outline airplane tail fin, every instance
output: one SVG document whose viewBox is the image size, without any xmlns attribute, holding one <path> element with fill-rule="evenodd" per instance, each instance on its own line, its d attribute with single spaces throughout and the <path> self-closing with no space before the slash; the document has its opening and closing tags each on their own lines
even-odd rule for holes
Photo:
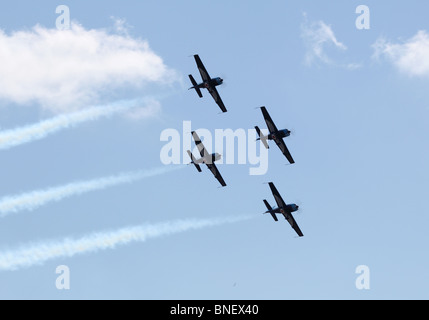
<svg viewBox="0 0 429 320">
<path fill-rule="evenodd" d="M 198 85 L 192 75 L 189 75 L 190 80 L 193 86 L 194 87 L 189 88 L 189 90 L 191 89 L 195 89 L 195 90 L 200 98 L 204 97 L 203 96 L 199 87 L 198 86 Z"/>
<path fill-rule="evenodd" d="M 267 200 L 264 199 L 263 201 L 268 210 L 269 211 L 264 212 L 266 213 L 270 213 L 274 220 L 277 221 L 278 221 L 278 219 L 269 203 L 268 204 Z"/>
<path fill-rule="evenodd" d="M 269 149 L 269 146 L 267 142 L 267 137 L 263 134 L 258 126 L 255 126 L 255 128 L 258 134 L 259 138 L 256 140 L 260 140 L 266 148 L 267 149 Z"/>
<path fill-rule="evenodd" d="M 192 154 L 188 149 L 187 152 L 191 159 L 191 163 L 194 164 L 194 165 L 198 171 L 199 172 L 201 172 L 202 171 L 200 166 L 198 165 L 200 164 L 195 163 L 195 159 L 196 160 Z"/>
</svg>

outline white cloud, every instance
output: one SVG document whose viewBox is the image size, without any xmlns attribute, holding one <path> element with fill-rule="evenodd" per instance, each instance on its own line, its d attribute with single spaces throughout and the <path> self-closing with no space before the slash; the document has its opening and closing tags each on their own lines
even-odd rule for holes
<svg viewBox="0 0 429 320">
<path fill-rule="evenodd" d="M 158 100 L 151 98 L 147 98 L 144 106 L 137 107 L 130 110 L 124 113 L 125 118 L 136 121 L 139 120 L 145 119 L 149 117 L 155 116 L 159 114 L 161 109 L 161 104 Z"/>
<path fill-rule="evenodd" d="M 338 40 L 331 26 L 322 21 L 318 21 L 310 23 L 307 20 L 306 14 L 304 14 L 305 20 L 301 27 L 301 36 L 303 39 L 307 48 L 305 58 L 305 62 L 308 67 L 315 63 L 320 62 L 324 64 L 342 67 L 348 70 L 355 70 L 361 67 L 361 64 L 355 63 L 338 63 L 327 54 L 327 49 L 330 47 L 342 52 L 347 50 L 347 46 Z"/>
<path fill-rule="evenodd" d="M 132 26 L 128 24 L 126 20 L 125 19 L 117 18 L 113 16 L 109 17 L 113 20 L 114 24 L 114 29 L 118 34 L 129 35 L 128 30 L 132 28 Z"/>
<path fill-rule="evenodd" d="M 392 43 L 383 38 L 379 38 L 373 45 L 374 51 L 374 58 L 386 57 L 399 71 L 410 76 L 429 76 L 429 35 L 427 31 L 421 30 L 411 38 L 401 43 Z"/>
<path fill-rule="evenodd" d="M 341 50 L 346 50 L 347 48 L 344 44 L 338 41 L 331 27 L 327 25 L 322 21 L 319 21 L 309 24 L 306 21 L 302 26 L 301 35 L 305 42 L 307 47 L 306 60 L 307 65 L 311 65 L 316 59 L 324 63 L 329 64 L 333 63 L 331 59 L 327 55 L 325 52 L 325 47 L 331 45 Z"/>
<path fill-rule="evenodd" d="M 178 79 L 177 74 L 166 66 L 161 58 L 150 49 L 147 41 L 130 37 L 124 30 L 124 21 L 116 22 L 116 28 L 119 33 L 113 34 L 103 30 L 88 30 L 76 23 L 72 23 L 70 30 L 49 29 L 38 25 L 29 30 L 17 31 L 7 34 L 0 29 L 0 99 L 19 104 L 37 103 L 43 107 L 55 112 L 69 111 L 81 108 L 88 103 L 94 104 L 102 95 L 109 94 L 112 90 L 125 88 L 142 89 L 149 83 L 164 85 L 170 84 Z"/>
</svg>

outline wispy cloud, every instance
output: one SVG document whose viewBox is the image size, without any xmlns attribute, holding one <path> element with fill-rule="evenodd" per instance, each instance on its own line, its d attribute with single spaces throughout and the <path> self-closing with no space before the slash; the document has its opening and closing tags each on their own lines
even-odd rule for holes
<svg viewBox="0 0 429 320">
<path fill-rule="evenodd" d="M 29 30 L 15 31 L 9 34 L 0 29 L 0 99 L 19 104 L 35 103 L 55 112 L 73 111 L 84 108 L 87 104 L 107 95 L 116 89 L 139 89 L 144 95 L 147 84 L 168 85 L 178 80 L 179 76 L 176 72 L 166 66 L 161 57 L 156 54 L 151 50 L 147 41 L 130 36 L 126 31 L 126 23 L 122 20 L 117 20 L 115 27 L 115 33 L 102 29 L 87 29 L 76 23 L 72 23 L 70 30 L 63 30 L 51 29 L 38 25 Z"/>
<path fill-rule="evenodd" d="M 427 31 L 422 30 L 409 39 L 400 43 L 395 43 L 387 41 L 385 38 L 381 37 L 373 44 L 374 53 L 373 57 L 376 59 L 385 58 L 389 61 L 401 72 L 407 75 L 412 76 L 425 77 L 429 76 L 429 35 Z"/>
<path fill-rule="evenodd" d="M 132 120 L 137 121 L 159 114 L 161 110 L 161 104 L 158 100 L 154 99 L 147 99 L 144 106 L 130 109 L 130 110 L 124 113 L 124 116 L 128 119 Z"/>
<path fill-rule="evenodd" d="M 70 197 L 123 184 L 132 183 L 147 178 L 163 174 L 165 174 L 184 167 L 185 166 L 164 166 L 162 167 L 146 170 L 123 173 L 116 175 L 91 180 L 75 182 L 60 186 L 39 190 L 29 192 L 21 194 L 4 197 L 0 199 L 0 217 L 4 217 L 8 215 L 22 211 L 30 211 L 52 202 L 57 202 L 69 197 Z"/>
<path fill-rule="evenodd" d="M 211 227 L 220 226 L 225 224 L 241 222 L 252 218 L 252 216 L 238 216 L 233 217 L 210 219 L 192 219 L 172 221 L 164 223 L 154 224 L 149 224 L 124 228 L 115 231 L 101 232 L 91 234 L 77 239 L 67 238 L 60 240 L 48 241 L 25 245 L 18 249 L 0 252 L 0 271 L 14 270 L 25 267 L 30 267 L 36 265 L 40 265 L 49 260 L 59 258 L 70 258 L 76 255 L 88 253 L 94 253 L 101 250 L 114 249 L 118 246 L 125 245 L 134 242 L 144 242 L 150 239 L 171 235 L 179 233 Z"/>
<path fill-rule="evenodd" d="M 301 36 L 307 48 L 305 58 L 306 65 L 310 66 L 316 63 L 323 63 L 323 64 L 339 66 L 350 70 L 354 70 L 360 68 L 360 64 L 354 63 L 338 63 L 327 54 L 327 48 L 332 47 L 339 51 L 347 51 L 347 46 L 338 40 L 331 26 L 322 21 L 309 22 L 305 13 L 304 15 L 304 21 L 301 26 Z"/>
<path fill-rule="evenodd" d="M 0 149 L 6 149 L 34 141 L 42 139 L 61 130 L 73 127 L 79 124 L 86 122 L 98 120 L 99 118 L 106 117 L 125 112 L 138 112 L 140 118 L 149 117 L 154 115 L 160 110 L 159 102 L 151 100 L 144 102 L 140 100 L 131 100 L 127 101 L 122 101 L 111 104 L 87 108 L 83 110 L 64 114 L 33 124 L 8 130 L 0 131 Z"/>
</svg>

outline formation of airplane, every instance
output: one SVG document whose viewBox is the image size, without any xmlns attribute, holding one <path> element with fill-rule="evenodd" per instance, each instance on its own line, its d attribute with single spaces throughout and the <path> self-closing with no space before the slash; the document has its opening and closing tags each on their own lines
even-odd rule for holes
<svg viewBox="0 0 429 320">
<path fill-rule="evenodd" d="M 283 139 L 291 135 L 291 131 L 287 129 L 278 130 L 267 110 L 265 106 L 262 106 L 261 109 L 263 116 L 269 131 L 268 135 L 264 135 L 258 126 L 254 126 L 259 137 L 257 140 L 260 140 L 267 149 L 269 149 L 268 140 L 273 140 L 282 152 L 291 165 L 295 162 L 286 145 Z M 189 77 L 193 86 L 188 89 L 194 89 L 200 98 L 203 97 L 201 89 L 207 89 L 215 101 L 223 112 L 228 112 L 216 88 L 223 83 L 223 79 L 219 77 L 215 78 L 211 78 L 197 53 L 194 57 L 203 82 L 198 84 L 190 73 Z M 278 207 L 272 208 L 268 201 L 264 199 L 263 201 L 268 210 L 264 213 L 270 213 L 274 220 L 278 221 L 276 214 L 282 214 L 300 238 L 304 236 L 295 220 L 292 213 L 299 210 L 299 206 L 295 204 L 286 204 L 275 186 L 273 182 L 268 182 L 271 190 Z M 192 131 L 192 136 L 194 140 L 201 157 L 197 160 L 189 149 L 187 152 L 198 172 L 202 171 L 200 164 L 206 164 L 209 169 L 224 188 L 226 184 L 214 162 L 221 160 L 221 155 L 217 153 L 209 154 L 196 132 Z"/>
<path fill-rule="evenodd" d="M 264 106 L 262 105 L 261 110 L 269 131 L 269 133 L 267 136 L 263 135 L 261 131 L 258 126 L 254 126 L 259 136 L 258 141 L 259 139 L 268 150 L 269 146 L 266 140 L 274 140 L 277 145 L 290 163 L 291 164 L 295 163 L 295 162 L 290 153 L 283 139 L 284 138 L 290 136 L 291 132 L 287 129 L 278 130 L 268 112 Z"/>
<path fill-rule="evenodd" d="M 190 73 L 189 77 L 193 86 L 189 90 L 194 88 L 200 98 L 204 97 L 200 89 L 204 88 L 208 90 L 211 95 L 222 111 L 223 112 L 228 112 L 216 88 L 223 83 L 223 79 L 219 77 L 215 78 L 211 78 L 206 69 L 199 56 L 196 54 L 194 57 L 203 82 L 198 84 Z"/>
<path fill-rule="evenodd" d="M 195 165 L 196 169 L 200 172 L 202 171 L 200 165 L 201 164 L 206 164 L 209 169 L 224 188 L 226 184 L 219 171 L 214 163 L 216 161 L 221 160 L 221 155 L 217 153 L 209 154 L 195 131 L 192 131 L 192 136 L 195 142 L 201 157 L 200 159 L 196 159 L 193 155 L 190 150 L 186 150 L 191 159 L 191 163 Z"/>
</svg>

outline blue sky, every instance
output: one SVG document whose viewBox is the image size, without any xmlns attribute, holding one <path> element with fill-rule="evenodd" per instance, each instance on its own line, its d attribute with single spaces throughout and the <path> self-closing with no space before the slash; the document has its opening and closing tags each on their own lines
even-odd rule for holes
<svg viewBox="0 0 429 320">
<path fill-rule="evenodd" d="M 59 257 L 12 271 L 0 270 L 0 298 L 5 299 L 408 299 L 428 299 L 429 261 L 426 252 L 428 219 L 426 202 L 429 179 L 428 165 L 428 81 L 429 23 L 425 14 L 429 6 L 419 1 L 335 1 L 271 1 L 263 4 L 246 1 L 180 1 L 112 1 L 35 2 L 17 1 L 0 9 L 1 48 L 0 56 L 9 58 L 0 69 L 1 87 L 0 139 L 4 131 L 36 124 L 68 113 L 138 99 L 141 108 L 92 119 L 54 132 L 41 139 L 1 150 L 0 205 L 9 197 L 79 182 L 161 168 L 160 150 L 166 143 L 159 140 L 162 131 L 171 128 L 181 132 L 183 121 L 192 121 L 192 129 L 250 129 L 257 125 L 265 127 L 258 107 L 265 105 L 279 128 L 289 128 L 295 133 L 285 140 L 297 164 L 290 166 L 274 146 L 269 149 L 269 170 L 264 176 L 249 176 L 249 165 L 218 165 L 228 187 L 221 188 L 206 169 L 200 174 L 190 165 L 182 169 L 52 201 L 29 210 L 23 209 L 0 218 L 0 254 L 47 241 L 56 241 L 134 226 L 187 219 L 233 218 L 244 215 L 252 216 L 249 220 L 179 233 L 70 257 Z M 197 52 L 212 76 L 222 76 L 226 83 L 218 89 L 229 111 L 223 115 L 208 94 L 202 99 L 188 89 L 188 73 L 199 76 L 192 57 Z M 267 182 L 273 181 L 287 202 L 297 202 L 302 210 L 294 216 L 305 236 L 299 240 L 284 219 L 276 223 L 264 214 L 263 198 L 274 204 Z M 69 7 L 75 37 L 66 38 L 57 30 L 55 8 L 62 3 Z M 70 290 L 57 290 L 55 268 L 61 264 L 70 267 Z M 370 290 L 357 290 L 355 268 L 361 264 L 370 268 Z M 356 29 L 356 6 L 363 4 L 370 8 L 370 30 Z M 28 36 L 36 34 L 35 25 L 47 32 L 37 40 L 17 36 L 17 30 Z M 84 51 L 94 42 L 103 48 L 98 51 Z"/>
</svg>

